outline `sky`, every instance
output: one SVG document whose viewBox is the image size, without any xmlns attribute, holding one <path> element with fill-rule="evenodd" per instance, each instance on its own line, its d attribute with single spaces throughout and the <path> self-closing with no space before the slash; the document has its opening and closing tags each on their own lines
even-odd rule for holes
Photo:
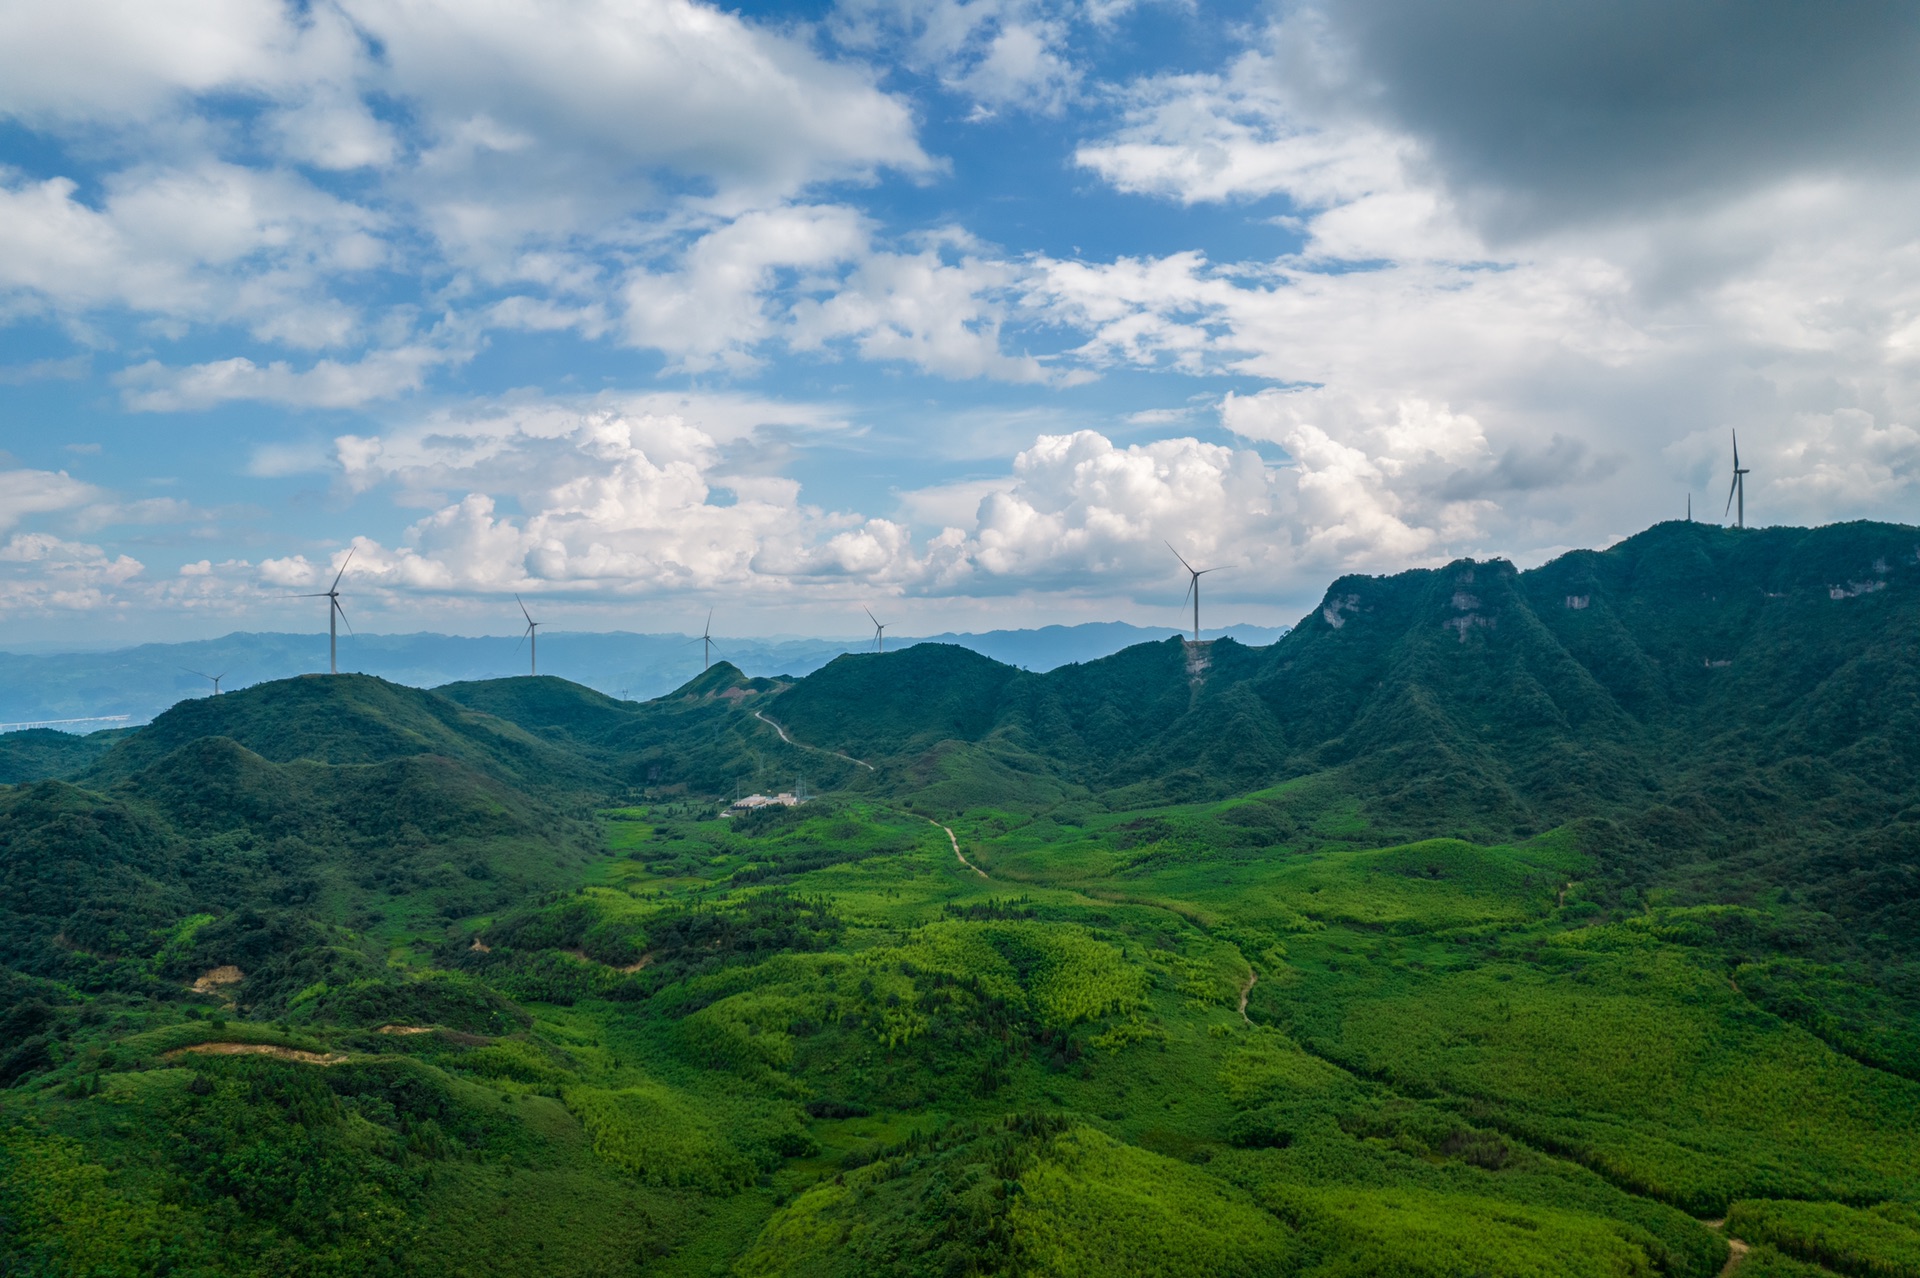
<svg viewBox="0 0 1920 1278">
<path fill-rule="evenodd" d="M 1500 555 L 1528 565 L 1684 514 L 1721 520 L 1737 429 L 1751 524 L 1914 519 L 1920 468 L 1920 9 L 1909 3 L 1680 0 L 1519 7 L 1505 1 L 817 0 L 722 9 L 680 0 L 16 0 L 0 8 L 0 647 L 320 628 L 319 591 L 342 569 L 349 620 L 362 630 L 512 633 L 525 604 L 555 627 L 700 632 L 838 636 L 864 629 L 868 607 L 901 634 L 1099 620 L 1178 625 L 1185 576 L 1166 543 L 1203 568 L 1206 623 L 1295 621 L 1335 577 Z"/>
</svg>

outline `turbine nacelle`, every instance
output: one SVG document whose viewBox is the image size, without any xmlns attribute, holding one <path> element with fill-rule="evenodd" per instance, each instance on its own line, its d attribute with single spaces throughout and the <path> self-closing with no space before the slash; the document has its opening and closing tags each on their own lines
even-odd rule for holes
<svg viewBox="0 0 1920 1278">
<path fill-rule="evenodd" d="M 516 644 L 516 653 L 521 642 L 530 643 L 530 675 L 537 676 L 537 628 L 541 624 L 532 619 L 522 599 L 515 593 L 514 598 L 521 609 L 526 622 L 526 627 L 521 634 L 520 639 Z"/>
<path fill-rule="evenodd" d="M 1737 431 L 1732 431 L 1733 455 L 1733 470 L 1726 510 L 1722 514 L 1735 511 L 1737 502 L 1736 527 L 1744 528 L 1744 477 L 1750 473 L 1750 468 L 1743 468 L 1740 463 L 1737 441 Z"/>
<path fill-rule="evenodd" d="M 711 667 L 712 643 L 711 624 L 714 610 L 710 609 L 702 635 L 689 640 L 685 646 L 689 646 L 694 643 L 699 643 L 703 645 L 703 672 Z"/>
<path fill-rule="evenodd" d="M 339 585 L 358 547 L 352 547 L 343 562 L 334 580 L 327 591 L 290 596 L 288 598 L 324 598 L 329 600 L 330 673 L 337 674 L 337 623 L 346 623 L 350 635 L 354 633 L 341 604 Z"/>
<path fill-rule="evenodd" d="M 1219 566 L 1196 570 L 1169 542 L 1164 542 L 1190 575 L 1187 590 L 1182 599 L 1182 607 L 1190 597 L 1193 604 L 1193 642 L 1197 644 L 1200 640 L 1199 611 L 1199 586 L 1201 577 L 1210 573 L 1221 570 Z"/>
</svg>

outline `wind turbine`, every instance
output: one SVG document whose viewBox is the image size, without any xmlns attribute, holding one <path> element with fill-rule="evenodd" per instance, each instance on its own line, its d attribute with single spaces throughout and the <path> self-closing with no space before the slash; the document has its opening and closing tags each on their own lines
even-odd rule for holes
<svg viewBox="0 0 1920 1278">
<path fill-rule="evenodd" d="M 885 623 L 880 623 L 873 615 L 870 610 L 863 607 L 863 610 L 875 626 L 875 633 L 874 640 L 876 652 L 884 653 L 884 635 Z"/>
<path fill-rule="evenodd" d="M 1738 501 L 1736 527 L 1744 528 L 1744 477 L 1751 470 L 1741 467 L 1738 452 L 1736 430 L 1732 433 L 1733 447 L 1733 463 L 1732 482 L 1729 493 L 1728 509 L 1734 509 L 1736 497 Z"/>
<path fill-rule="evenodd" d="M 537 628 L 539 624 L 532 619 L 520 597 L 515 593 L 516 602 L 521 608 L 527 624 L 520 638 L 524 641 L 530 641 L 530 675 L 537 675 Z"/>
<path fill-rule="evenodd" d="M 183 667 L 182 669 L 204 679 L 208 679 L 213 685 L 213 695 L 217 696 L 221 694 L 220 683 L 226 676 L 226 672 L 216 675 L 209 675 Z"/>
<path fill-rule="evenodd" d="M 703 671 L 710 669 L 711 659 L 711 623 L 713 612 L 711 608 L 702 635 L 689 640 L 687 644 L 698 643 L 703 644 Z"/>
<path fill-rule="evenodd" d="M 1176 556 L 1190 575 L 1188 594 L 1192 596 L 1194 621 L 1194 643 L 1200 642 L 1199 612 L 1199 592 L 1200 578 L 1208 573 L 1219 570 L 1218 566 L 1202 570 L 1194 570 L 1168 541 L 1168 547 Z M 1182 603 L 1187 602 L 1184 594 Z"/>
<path fill-rule="evenodd" d="M 340 602 L 339 585 L 357 547 L 350 550 L 328 591 L 292 596 L 296 598 L 327 598 L 329 602 L 330 673 L 337 675 L 337 622 L 346 622 L 349 633 L 353 633 Z"/>
</svg>

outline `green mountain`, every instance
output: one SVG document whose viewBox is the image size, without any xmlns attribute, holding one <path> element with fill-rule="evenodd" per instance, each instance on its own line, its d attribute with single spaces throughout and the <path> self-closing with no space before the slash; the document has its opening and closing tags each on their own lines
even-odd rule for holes
<svg viewBox="0 0 1920 1278">
<path fill-rule="evenodd" d="M 943 644 L 841 657 L 801 680 L 750 679 L 723 662 L 664 698 L 632 704 L 551 677 L 465 682 L 426 692 L 360 676 L 294 679 L 184 703 L 135 732 L 0 744 L 0 1126 L 0 1274 L 773 1274 L 1720 1275 L 1920 1274 L 1920 530 L 1879 524 L 1739 531 L 1678 522 L 1523 572 L 1500 560 L 1336 581 L 1306 621 L 1271 647 L 1169 640 L 1036 674 Z M 734 793 L 803 783 L 812 801 L 722 812 Z"/>
</svg>

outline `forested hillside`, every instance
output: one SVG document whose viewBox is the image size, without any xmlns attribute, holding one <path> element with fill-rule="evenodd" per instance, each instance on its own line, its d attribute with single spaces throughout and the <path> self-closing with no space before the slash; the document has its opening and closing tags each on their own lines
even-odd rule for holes
<svg viewBox="0 0 1920 1278">
<path fill-rule="evenodd" d="M 1749 531 L 1676 523 L 1521 573 L 1500 560 L 1334 582 L 1317 611 L 1276 645 L 1153 643 L 1041 675 L 941 644 L 841 658 L 802 680 L 748 679 L 724 662 L 658 701 L 626 703 L 552 677 L 461 683 L 425 692 L 358 675 L 289 680 L 180 704 L 143 729 L 85 739 L 0 738 L 0 1058 L 0 1274 L 772 1274 L 1719 1275 L 1920 1275 L 1920 530 L 1879 524 Z M 805 781 L 812 802 L 722 815 L 734 794 Z"/>
</svg>

